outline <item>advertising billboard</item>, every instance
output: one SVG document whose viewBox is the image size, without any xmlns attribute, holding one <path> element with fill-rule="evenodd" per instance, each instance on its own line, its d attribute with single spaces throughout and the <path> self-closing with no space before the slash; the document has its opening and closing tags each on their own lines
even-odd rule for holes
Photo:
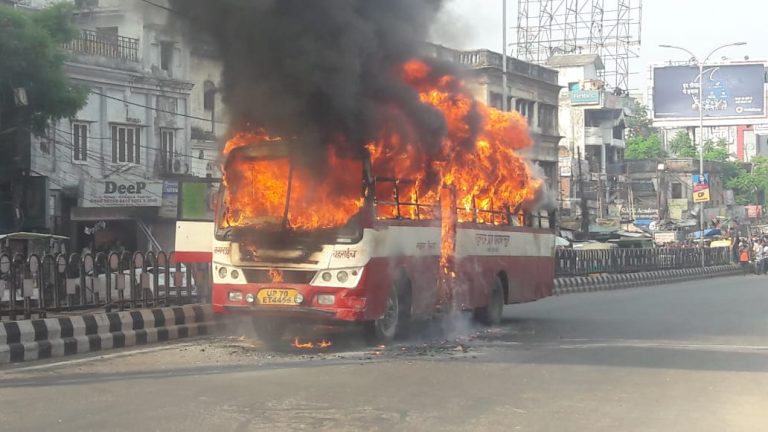
<svg viewBox="0 0 768 432">
<path fill-rule="evenodd" d="M 710 193 L 709 178 L 708 174 L 701 175 L 695 174 L 692 178 L 693 199 L 694 203 L 701 203 L 710 201 Z"/>
<path fill-rule="evenodd" d="M 704 68 L 703 81 L 703 106 L 705 118 L 750 118 L 766 116 L 765 97 L 765 65 L 761 63 L 739 64 L 708 66 Z M 694 65 L 676 66 L 656 67 L 653 71 L 653 118 L 659 120 L 690 119 L 699 119 L 699 67 Z"/>
</svg>

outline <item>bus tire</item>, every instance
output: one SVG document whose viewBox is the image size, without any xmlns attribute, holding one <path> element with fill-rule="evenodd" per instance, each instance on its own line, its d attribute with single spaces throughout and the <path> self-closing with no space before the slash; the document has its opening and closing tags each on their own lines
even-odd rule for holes
<svg viewBox="0 0 768 432">
<path fill-rule="evenodd" d="M 410 320 L 410 291 L 402 287 L 406 284 L 399 283 L 394 285 L 390 291 L 387 301 L 386 308 L 383 316 L 376 320 L 366 323 L 364 328 L 366 339 L 371 343 L 388 343 L 407 332 Z"/>
<path fill-rule="evenodd" d="M 496 276 L 494 286 L 491 291 L 488 305 L 485 307 L 478 308 L 475 313 L 476 319 L 483 324 L 489 326 L 499 325 L 502 319 L 504 303 L 505 303 L 504 296 L 503 284 L 500 278 Z"/>
<path fill-rule="evenodd" d="M 284 349 L 287 345 L 284 343 L 283 338 L 287 325 L 283 320 L 275 319 L 253 318 L 252 323 L 258 339 L 264 343 L 269 349 Z"/>
</svg>

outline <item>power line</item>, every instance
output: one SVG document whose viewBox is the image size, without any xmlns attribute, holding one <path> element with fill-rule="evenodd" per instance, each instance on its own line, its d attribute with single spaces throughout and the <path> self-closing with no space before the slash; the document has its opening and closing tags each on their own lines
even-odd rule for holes
<svg viewBox="0 0 768 432">
<path fill-rule="evenodd" d="M 183 14 L 179 11 L 175 9 L 164 6 L 153 2 L 148 0 L 141 0 L 145 3 L 164 10 L 181 15 L 182 16 L 186 16 Z"/>
<path fill-rule="evenodd" d="M 89 134 L 87 138 L 89 140 L 96 140 L 111 141 L 114 139 L 111 137 L 105 137 L 93 136 Z M 192 159 L 198 160 L 202 160 L 215 163 L 219 162 L 219 159 L 203 158 L 195 157 L 191 154 L 186 156 Z M 161 148 L 151 147 L 146 145 L 141 147 L 155 152 L 164 153 L 164 150 Z M 68 131 L 54 127 L 53 128 L 54 130 L 67 135 L 73 136 L 75 133 Z M 74 149 L 74 144 L 70 148 Z M 179 156 L 184 156 L 183 154 Z M 98 157 L 99 155 L 95 155 Z"/>
<path fill-rule="evenodd" d="M 91 93 L 102 96 L 106 98 L 121 102 L 125 104 L 139 107 L 155 111 L 173 115 L 186 118 L 208 122 L 221 124 L 225 124 L 227 123 L 216 121 L 210 118 L 205 118 L 184 114 L 178 113 L 171 111 L 153 107 L 137 103 L 131 102 L 99 92 L 92 90 L 91 89 Z"/>
</svg>

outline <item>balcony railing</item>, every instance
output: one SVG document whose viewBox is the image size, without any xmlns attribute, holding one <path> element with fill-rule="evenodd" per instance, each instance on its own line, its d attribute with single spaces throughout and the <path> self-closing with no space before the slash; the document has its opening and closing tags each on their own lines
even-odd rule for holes
<svg viewBox="0 0 768 432">
<path fill-rule="evenodd" d="M 118 35 L 104 34 L 89 30 L 82 30 L 80 35 L 65 45 L 65 48 L 76 53 L 112 58 L 135 62 L 139 61 L 138 51 L 139 49 L 139 39 L 130 38 Z"/>
</svg>

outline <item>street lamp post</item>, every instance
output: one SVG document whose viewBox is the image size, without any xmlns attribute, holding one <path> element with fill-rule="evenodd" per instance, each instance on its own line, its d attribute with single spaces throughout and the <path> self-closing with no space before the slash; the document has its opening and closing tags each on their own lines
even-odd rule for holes
<svg viewBox="0 0 768 432">
<path fill-rule="evenodd" d="M 699 148 L 699 174 L 702 179 L 704 175 L 704 140 L 703 136 L 704 122 L 704 113 L 703 100 L 704 96 L 703 83 L 704 68 L 708 60 L 718 51 L 727 47 L 746 45 L 746 42 L 737 42 L 723 45 L 714 49 L 705 57 L 703 61 L 689 50 L 682 47 L 664 44 L 659 46 L 663 48 L 677 49 L 685 52 L 690 55 L 692 60 L 696 63 L 699 69 L 698 81 L 699 93 L 698 103 L 699 119 L 699 135 L 700 139 Z M 701 266 L 705 267 L 704 248 L 704 203 L 702 202 L 699 209 L 700 223 L 700 237 L 699 244 L 701 259 Z"/>
</svg>

